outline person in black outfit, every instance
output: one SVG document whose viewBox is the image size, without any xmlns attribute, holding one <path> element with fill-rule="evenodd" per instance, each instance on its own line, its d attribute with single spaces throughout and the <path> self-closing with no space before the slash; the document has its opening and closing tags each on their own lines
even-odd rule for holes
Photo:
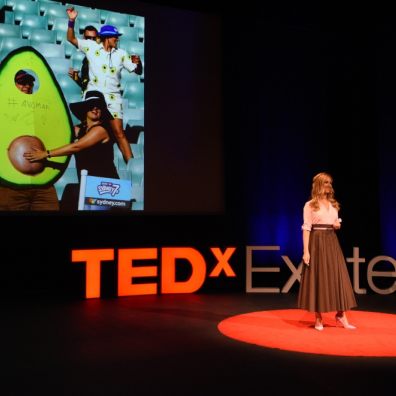
<svg viewBox="0 0 396 396">
<path fill-rule="evenodd" d="M 113 159 L 113 147 L 114 141 L 108 131 L 109 130 L 108 121 L 113 118 L 108 109 L 102 93 L 98 91 L 88 91 L 84 100 L 80 102 L 70 104 L 70 109 L 77 118 L 81 120 L 81 124 L 75 126 L 76 141 L 58 148 L 41 150 L 33 146 L 32 150 L 24 153 L 24 157 L 30 162 L 41 161 L 54 157 L 74 154 L 76 159 L 76 166 L 79 180 L 82 168 L 88 170 L 88 175 L 102 177 L 119 179 L 119 177 Z"/>
<path fill-rule="evenodd" d="M 75 127 L 75 134 L 76 138 L 75 142 L 53 149 L 40 150 L 34 147 L 31 151 L 24 153 L 24 157 L 31 162 L 40 161 L 53 157 L 69 155 L 75 154 L 76 158 L 76 166 L 78 170 L 86 169 L 89 175 L 102 177 L 119 178 L 113 160 L 113 141 L 108 131 L 107 123 L 112 117 L 108 110 L 102 93 L 98 91 L 88 91 L 84 101 L 69 104 L 70 108 L 74 115 L 83 122 Z"/>
</svg>

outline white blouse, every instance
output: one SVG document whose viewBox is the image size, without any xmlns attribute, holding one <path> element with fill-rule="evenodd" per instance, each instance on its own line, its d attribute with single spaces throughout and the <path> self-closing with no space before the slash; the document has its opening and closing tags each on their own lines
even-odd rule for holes
<svg viewBox="0 0 396 396">
<path fill-rule="evenodd" d="M 303 218 L 304 222 L 302 226 L 302 230 L 306 230 L 311 231 L 313 224 L 328 224 L 333 225 L 336 220 L 337 222 L 338 216 L 338 210 L 330 204 L 328 209 L 323 203 L 319 203 L 319 210 L 315 211 L 310 205 L 311 201 L 307 201 L 305 205 L 303 211 Z"/>
</svg>

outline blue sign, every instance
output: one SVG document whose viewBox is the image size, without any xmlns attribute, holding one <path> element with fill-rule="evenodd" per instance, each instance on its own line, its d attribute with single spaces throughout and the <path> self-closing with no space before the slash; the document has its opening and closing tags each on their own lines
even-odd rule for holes
<svg viewBox="0 0 396 396">
<path fill-rule="evenodd" d="M 107 178 L 85 175 L 82 172 L 79 202 L 79 210 L 131 210 L 132 190 L 132 184 L 130 180 L 126 180 Z"/>
</svg>

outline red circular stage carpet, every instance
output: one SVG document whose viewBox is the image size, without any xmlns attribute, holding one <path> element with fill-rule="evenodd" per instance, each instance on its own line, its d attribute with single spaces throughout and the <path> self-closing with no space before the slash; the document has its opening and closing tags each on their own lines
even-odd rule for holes
<svg viewBox="0 0 396 396">
<path fill-rule="evenodd" d="M 265 347 L 307 353 L 328 355 L 351 356 L 396 357 L 396 315 L 372 312 L 358 311 L 348 311 L 348 321 L 358 328 L 354 330 L 348 330 L 336 325 L 335 318 L 335 313 L 327 313 L 323 314 L 324 331 L 318 331 L 314 329 L 314 314 L 296 309 L 287 310 L 276 310 L 253 312 L 239 315 L 228 318 L 219 323 L 218 328 L 220 332 L 226 336 L 240 341 Z"/>
</svg>

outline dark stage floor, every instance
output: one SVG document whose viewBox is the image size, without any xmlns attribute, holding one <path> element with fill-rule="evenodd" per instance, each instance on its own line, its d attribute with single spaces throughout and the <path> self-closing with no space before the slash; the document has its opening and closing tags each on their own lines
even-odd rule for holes
<svg viewBox="0 0 396 396">
<path fill-rule="evenodd" d="M 1 395 L 208 395 L 218 393 L 222 395 L 287 395 L 368 395 L 393 394 L 395 388 L 396 358 L 352 358 L 305 354 L 264 348 L 227 338 L 217 330 L 217 323 L 230 316 L 253 311 L 295 308 L 296 295 L 232 294 L 197 294 L 129 297 L 109 299 L 64 301 L 32 300 L 2 300 L 2 344 Z M 396 295 L 384 296 L 358 296 L 359 310 L 396 313 Z"/>
</svg>

